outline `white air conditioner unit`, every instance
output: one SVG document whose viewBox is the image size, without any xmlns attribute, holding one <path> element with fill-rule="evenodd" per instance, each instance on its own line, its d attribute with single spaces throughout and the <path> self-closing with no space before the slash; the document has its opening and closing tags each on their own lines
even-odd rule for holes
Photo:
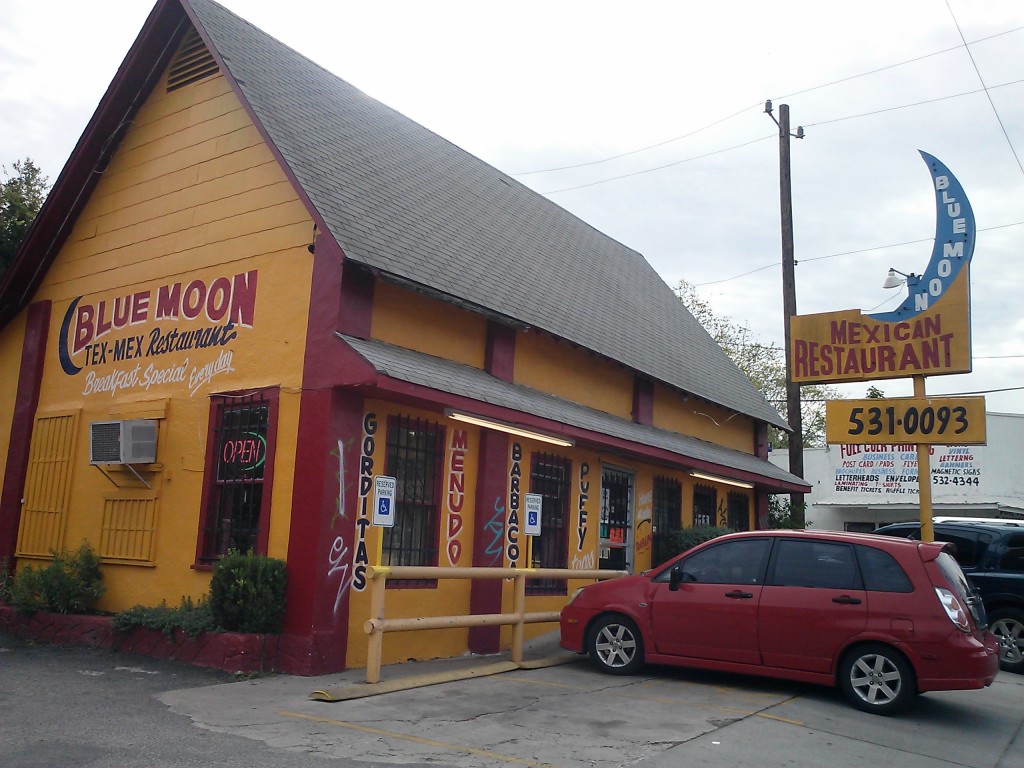
<svg viewBox="0 0 1024 768">
<path fill-rule="evenodd" d="M 158 422 L 154 420 L 135 419 L 118 421 L 94 422 L 90 423 L 90 464 L 147 464 L 156 462 L 156 449 L 158 429 Z"/>
</svg>

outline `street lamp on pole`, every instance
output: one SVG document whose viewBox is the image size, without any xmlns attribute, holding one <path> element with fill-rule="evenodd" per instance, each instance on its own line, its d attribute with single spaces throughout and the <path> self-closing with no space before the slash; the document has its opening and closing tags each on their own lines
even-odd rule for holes
<svg viewBox="0 0 1024 768">
<path fill-rule="evenodd" d="M 789 471 L 799 477 L 804 477 L 802 416 L 800 398 L 800 385 L 792 381 L 792 359 L 790 321 L 797 312 L 796 304 L 794 244 L 793 231 L 790 147 L 790 137 L 803 138 L 805 134 L 801 125 L 794 134 L 790 132 L 789 106 L 785 104 L 779 104 L 779 119 L 774 118 L 772 100 L 766 100 L 764 112 L 769 115 L 779 128 L 782 260 L 784 317 L 786 401 L 788 422 L 792 431 L 789 440 Z M 794 527 L 805 528 L 804 493 L 790 493 L 790 515 Z"/>
</svg>

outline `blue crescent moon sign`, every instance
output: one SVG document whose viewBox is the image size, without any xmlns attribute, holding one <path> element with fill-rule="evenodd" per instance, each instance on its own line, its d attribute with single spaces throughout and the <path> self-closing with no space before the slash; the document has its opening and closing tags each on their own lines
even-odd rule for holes
<svg viewBox="0 0 1024 768">
<path fill-rule="evenodd" d="M 71 376 L 75 375 L 81 371 L 81 367 L 77 366 L 72 360 L 69 348 L 69 339 L 71 324 L 76 309 L 82 297 L 78 296 L 72 301 L 67 311 L 63 320 L 58 343 L 58 352 L 60 364 L 67 375 Z"/>
<path fill-rule="evenodd" d="M 908 295 L 902 304 L 893 311 L 868 315 L 878 321 L 896 322 L 905 321 L 923 312 L 942 297 L 971 260 L 975 246 L 976 228 L 972 208 L 959 182 L 946 166 L 930 154 L 920 151 L 922 157 L 928 165 L 933 179 L 937 213 L 935 240 L 932 255 L 927 267 L 921 275 L 910 274 L 907 279 Z"/>
</svg>

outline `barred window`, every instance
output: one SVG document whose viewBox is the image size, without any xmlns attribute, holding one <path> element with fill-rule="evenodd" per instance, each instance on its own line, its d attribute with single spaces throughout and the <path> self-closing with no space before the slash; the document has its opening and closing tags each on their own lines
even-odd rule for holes
<svg viewBox="0 0 1024 768">
<path fill-rule="evenodd" d="M 714 526 L 717 501 L 717 490 L 712 486 L 696 484 L 693 491 L 693 526 Z"/>
<path fill-rule="evenodd" d="M 383 530 L 383 561 L 384 565 L 433 566 L 438 565 L 438 547 L 440 523 L 440 499 L 444 449 L 444 429 L 440 424 L 406 416 L 388 418 L 385 469 L 386 474 L 395 477 L 397 482 L 395 505 L 394 526 Z M 400 580 L 395 582 L 395 586 L 429 585 L 436 584 L 435 580 Z"/>
<path fill-rule="evenodd" d="M 673 540 L 676 532 L 680 530 L 682 525 L 682 487 L 679 481 L 664 477 L 654 477 L 652 500 L 653 506 L 653 552 L 652 567 L 659 565 L 677 553 Z"/>
<path fill-rule="evenodd" d="M 211 427 L 208 442 L 202 525 L 199 539 L 197 559 L 199 563 L 210 564 L 231 550 L 266 554 L 269 524 L 274 435 L 276 431 L 277 392 L 258 391 L 241 396 L 219 395 L 211 397 Z"/>
<path fill-rule="evenodd" d="M 568 525 L 570 494 L 571 463 L 570 459 L 536 452 L 531 459 L 530 492 L 542 495 L 541 535 L 532 538 L 531 568 L 568 568 Z M 527 594 L 566 594 L 566 581 L 559 579 L 528 579 L 526 586 Z"/>
<path fill-rule="evenodd" d="M 729 528 L 735 531 L 743 531 L 750 530 L 750 511 L 749 498 L 746 494 L 737 492 L 731 492 L 728 494 L 727 523 Z"/>
</svg>

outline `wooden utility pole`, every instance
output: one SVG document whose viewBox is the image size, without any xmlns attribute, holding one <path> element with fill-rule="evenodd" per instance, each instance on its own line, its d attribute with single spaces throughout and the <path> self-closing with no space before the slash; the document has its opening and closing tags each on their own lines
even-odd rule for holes
<svg viewBox="0 0 1024 768">
<path fill-rule="evenodd" d="M 790 322 L 797 312 L 796 303 L 794 244 L 792 210 L 791 168 L 790 153 L 790 121 L 788 104 L 780 104 L 778 121 L 780 142 L 780 183 L 783 289 L 787 416 L 792 431 L 789 437 L 789 472 L 803 479 L 804 474 L 802 418 L 800 396 L 800 385 L 792 381 L 792 356 Z M 793 527 L 805 528 L 804 493 L 790 493 L 790 513 Z"/>
</svg>

